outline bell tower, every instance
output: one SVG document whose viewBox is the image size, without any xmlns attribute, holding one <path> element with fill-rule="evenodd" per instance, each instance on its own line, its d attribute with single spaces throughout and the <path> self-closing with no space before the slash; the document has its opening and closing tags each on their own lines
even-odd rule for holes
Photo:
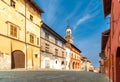
<svg viewBox="0 0 120 82">
<path fill-rule="evenodd" d="M 66 31 L 65 39 L 68 43 L 72 43 L 73 45 L 73 39 L 72 34 L 72 30 L 70 26 L 67 26 Z"/>
</svg>

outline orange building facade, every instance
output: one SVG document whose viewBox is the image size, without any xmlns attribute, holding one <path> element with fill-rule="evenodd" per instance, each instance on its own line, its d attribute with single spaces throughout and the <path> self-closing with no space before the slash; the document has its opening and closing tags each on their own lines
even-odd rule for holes
<svg viewBox="0 0 120 82">
<path fill-rule="evenodd" d="M 80 70 L 80 55 L 81 51 L 73 45 L 71 43 L 71 65 L 72 69 Z"/>
<path fill-rule="evenodd" d="M 71 53 L 70 58 L 70 70 L 81 70 L 81 51 L 76 47 L 72 44 L 70 43 L 66 43 L 66 45 L 69 49 L 70 47 L 70 55 Z"/>
</svg>

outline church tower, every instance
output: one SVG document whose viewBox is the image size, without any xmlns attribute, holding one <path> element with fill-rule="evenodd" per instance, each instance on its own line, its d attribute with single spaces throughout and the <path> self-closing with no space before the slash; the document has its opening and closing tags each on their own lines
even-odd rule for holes
<svg viewBox="0 0 120 82">
<path fill-rule="evenodd" d="M 66 31 L 65 40 L 69 43 L 73 44 L 73 42 L 72 31 L 70 27 L 71 26 L 67 26 Z"/>
</svg>

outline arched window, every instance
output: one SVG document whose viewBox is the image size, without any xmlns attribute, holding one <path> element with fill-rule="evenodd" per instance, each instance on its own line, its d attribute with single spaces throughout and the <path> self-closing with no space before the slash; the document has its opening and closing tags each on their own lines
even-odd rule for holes
<svg viewBox="0 0 120 82">
<path fill-rule="evenodd" d="M 67 31 L 67 35 L 71 34 L 70 33 L 70 31 Z"/>
</svg>

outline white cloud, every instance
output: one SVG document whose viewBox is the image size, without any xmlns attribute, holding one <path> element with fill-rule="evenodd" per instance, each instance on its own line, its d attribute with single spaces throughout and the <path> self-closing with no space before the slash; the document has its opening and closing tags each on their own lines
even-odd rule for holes
<svg viewBox="0 0 120 82">
<path fill-rule="evenodd" d="M 87 15 L 79 19 L 76 24 L 77 26 L 82 23 L 91 18 L 92 16 L 91 17 L 88 13 Z"/>
<path fill-rule="evenodd" d="M 94 16 L 92 16 L 88 14 L 84 16 L 77 21 L 74 28 L 73 27 L 74 31 L 78 26 L 79 25 L 88 20 L 92 18 Z"/>
<path fill-rule="evenodd" d="M 41 1 L 37 0 L 35 0 L 37 3 L 41 5 L 45 13 L 41 16 L 43 16 L 44 23 L 45 22 L 49 25 L 53 25 L 54 23 L 55 21 L 56 23 L 57 15 L 59 13 L 58 10 L 60 11 L 61 6 L 60 8 L 61 0 L 50 0 L 46 1 L 42 0 Z"/>
<path fill-rule="evenodd" d="M 98 5 L 99 1 L 91 0 L 88 4 L 85 10 L 83 11 L 84 13 L 80 16 L 79 17 L 77 21 L 74 26 L 73 30 L 76 30 L 79 25 L 87 21 L 88 21 L 93 18 L 97 15 L 98 15 L 99 11 L 100 13 L 99 5 L 100 7 L 99 3 Z"/>
</svg>

